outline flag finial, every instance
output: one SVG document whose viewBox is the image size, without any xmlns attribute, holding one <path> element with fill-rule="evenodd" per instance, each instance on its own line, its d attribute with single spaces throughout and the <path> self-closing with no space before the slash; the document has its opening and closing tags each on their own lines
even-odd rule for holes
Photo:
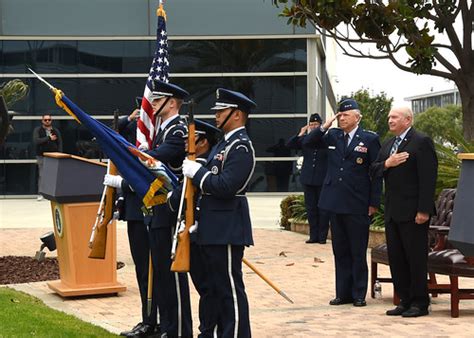
<svg viewBox="0 0 474 338">
<path fill-rule="evenodd" d="M 157 16 L 162 16 L 166 21 L 166 13 L 163 6 L 163 2 L 161 1 L 160 0 L 159 6 L 156 13 L 157 13 Z"/>
</svg>

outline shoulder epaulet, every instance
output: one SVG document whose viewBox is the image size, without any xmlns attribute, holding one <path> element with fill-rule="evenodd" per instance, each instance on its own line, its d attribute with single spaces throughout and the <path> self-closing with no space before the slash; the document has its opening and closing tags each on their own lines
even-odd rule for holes
<svg viewBox="0 0 474 338">
<path fill-rule="evenodd" d="M 370 130 L 365 130 L 367 132 L 375 135 L 379 135 L 374 131 Z"/>
</svg>

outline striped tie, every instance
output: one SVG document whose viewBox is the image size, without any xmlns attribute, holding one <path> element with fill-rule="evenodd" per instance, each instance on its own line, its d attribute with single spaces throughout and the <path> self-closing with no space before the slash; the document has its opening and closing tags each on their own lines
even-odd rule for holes
<svg viewBox="0 0 474 338">
<path fill-rule="evenodd" d="M 402 140 L 398 135 L 395 139 L 395 140 L 390 151 L 390 155 L 392 155 L 397 152 L 399 146 Z"/>
</svg>

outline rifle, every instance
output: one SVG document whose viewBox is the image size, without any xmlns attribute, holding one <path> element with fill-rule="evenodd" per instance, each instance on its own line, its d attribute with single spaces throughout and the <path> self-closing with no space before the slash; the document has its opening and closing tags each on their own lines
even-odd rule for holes
<svg viewBox="0 0 474 338">
<path fill-rule="evenodd" d="M 103 192 L 96 219 L 94 224 L 89 242 L 89 247 L 91 250 L 88 257 L 94 259 L 104 259 L 106 254 L 107 230 L 108 225 L 113 219 L 113 215 L 116 196 L 116 189 L 105 185 Z M 107 169 L 107 173 L 111 175 L 117 175 L 118 171 L 114 164 L 109 160 Z M 114 126 L 117 131 L 118 125 L 118 110 L 114 110 Z"/>
<path fill-rule="evenodd" d="M 188 179 L 183 181 L 183 194 L 185 194 L 185 227 L 183 231 L 178 233 L 181 218 L 179 215 L 176 227 L 175 232 L 175 238 L 177 238 L 177 244 L 173 243 L 173 247 L 177 246 L 175 255 L 172 252 L 172 260 L 171 271 L 178 272 L 189 272 L 190 268 L 190 239 L 189 228 L 194 224 L 194 220 L 195 198 L 194 200 L 195 190 L 190 179 Z M 189 101 L 188 132 L 188 157 L 191 161 L 196 159 L 195 146 L 195 134 L 194 111 L 194 101 Z"/>
</svg>

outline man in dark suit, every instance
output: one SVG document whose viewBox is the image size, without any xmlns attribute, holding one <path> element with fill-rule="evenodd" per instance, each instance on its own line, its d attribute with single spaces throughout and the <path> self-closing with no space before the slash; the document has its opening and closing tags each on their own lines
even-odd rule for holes
<svg viewBox="0 0 474 338">
<path fill-rule="evenodd" d="M 308 133 L 321 126 L 322 120 L 319 114 L 315 113 L 310 116 L 308 124 L 302 127 L 298 134 L 289 139 L 287 146 L 293 149 L 301 149 L 303 154 L 303 164 L 300 175 L 300 181 L 304 188 L 304 194 L 305 204 L 310 230 L 309 238 L 305 243 L 318 243 L 325 244 L 329 227 L 329 217 L 327 211 L 318 208 L 318 203 L 324 178 L 325 178 L 327 169 L 327 146 L 322 142 L 316 144 L 312 142 L 305 142 Z"/>
<path fill-rule="evenodd" d="M 416 317 L 428 314 L 429 299 L 427 285 L 428 230 L 430 215 L 435 214 L 434 196 L 437 174 L 437 157 L 432 140 L 427 136 L 417 131 L 412 127 L 413 119 L 413 114 L 410 108 L 393 108 L 388 115 L 388 122 L 390 130 L 395 136 L 384 143 L 376 160 L 372 165 L 372 177 L 385 177 L 385 217 L 387 246 L 390 266 L 394 288 L 401 300 L 400 304 L 394 309 L 387 311 L 386 315 L 401 315 L 405 317 Z"/>
<path fill-rule="evenodd" d="M 208 280 L 218 308 L 217 319 L 217 335 L 225 337 L 251 337 L 248 301 L 242 275 L 242 261 L 245 246 L 253 245 L 252 233 L 248 202 L 245 194 L 255 167 L 255 153 L 245 128 L 250 110 L 257 106 L 254 102 L 241 93 L 221 88 L 217 90 L 215 107 L 210 109 L 216 110 L 216 126 L 224 132 L 224 139 L 213 148 L 209 156 L 206 166 L 187 159 L 183 161 L 183 174 L 192 179 L 193 184 L 200 188 L 201 198 L 199 202 L 199 224 L 197 242 L 205 258 Z"/>
<path fill-rule="evenodd" d="M 333 252 L 335 257 L 336 275 L 336 298 L 330 301 L 330 305 L 338 305 L 350 303 L 357 307 L 366 305 L 365 299 L 367 290 L 368 276 L 368 270 L 366 258 L 370 219 L 379 206 L 382 187 L 382 179 L 371 179 L 369 175 L 370 164 L 375 161 L 380 147 L 379 136 L 372 132 L 364 130 L 358 125 L 362 117 L 357 102 L 352 99 L 344 99 L 339 106 L 339 112 L 321 127 L 313 130 L 304 142 L 317 144 L 326 143 L 328 151 L 328 168 L 318 205 L 330 213 Z M 336 119 L 338 120 L 339 128 L 328 129 Z"/>
</svg>

